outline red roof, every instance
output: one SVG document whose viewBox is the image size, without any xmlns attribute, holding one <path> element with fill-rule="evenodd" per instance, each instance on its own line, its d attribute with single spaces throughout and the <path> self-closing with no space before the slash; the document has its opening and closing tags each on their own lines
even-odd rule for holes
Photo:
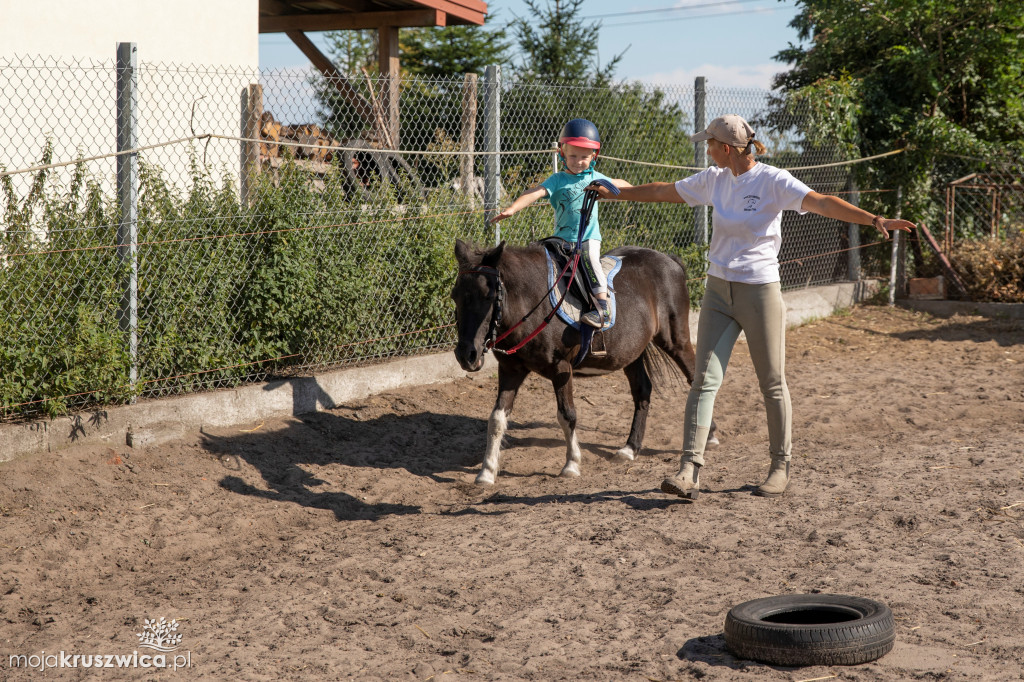
<svg viewBox="0 0 1024 682">
<path fill-rule="evenodd" d="M 487 4 L 478 0 L 259 0 L 259 33 L 295 31 L 318 31 L 379 28 L 383 27 L 444 26 L 464 24 L 483 25 L 487 10 Z"/>
</svg>

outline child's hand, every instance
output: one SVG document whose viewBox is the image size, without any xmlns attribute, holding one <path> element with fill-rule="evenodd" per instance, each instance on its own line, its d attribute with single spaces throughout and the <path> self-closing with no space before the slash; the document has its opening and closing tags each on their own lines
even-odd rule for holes
<svg viewBox="0 0 1024 682">
<path fill-rule="evenodd" d="M 491 220 L 490 223 L 493 224 L 510 217 L 516 213 L 508 208 L 496 214 Z"/>
</svg>

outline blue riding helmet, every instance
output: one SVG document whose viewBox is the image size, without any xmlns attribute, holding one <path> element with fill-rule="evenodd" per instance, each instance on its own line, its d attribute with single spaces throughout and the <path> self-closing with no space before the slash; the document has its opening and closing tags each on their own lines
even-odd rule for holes
<svg viewBox="0 0 1024 682">
<path fill-rule="evenodd" d="M 561 145 L 568 144 L 583 148 L 596 150 L 595 157 L 587 170 L 591 170 L 595 167 L 601 144 L 600 135 L 595 124 L 587 119 L 577 118 L 569 121 L 563 126 L 559 138 L 559 155 L 564 163 L 564 157 L 561 151 Z"/>
</svg>

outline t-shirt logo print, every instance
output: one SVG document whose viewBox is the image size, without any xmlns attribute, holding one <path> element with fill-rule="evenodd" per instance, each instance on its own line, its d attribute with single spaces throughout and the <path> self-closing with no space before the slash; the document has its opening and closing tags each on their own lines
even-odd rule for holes
<svg viewBox="0 0 1024 682">
<path fill-rule="evenodd" d="M 746 212 L 752 212 L 757 210 L 759 202 L 761 198 L 757 195 L 747 195 L 743 197 L 745 204 L 743 210 Z"/>
</svg>

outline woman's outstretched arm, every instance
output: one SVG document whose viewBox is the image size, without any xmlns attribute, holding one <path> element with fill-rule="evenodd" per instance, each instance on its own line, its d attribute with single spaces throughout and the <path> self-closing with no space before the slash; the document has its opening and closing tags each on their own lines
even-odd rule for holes
<svg viewBox="0 0 1024 682">
<path fill-rule="evenodd" d="M 915 224 L 909 221 L 898 219 L 887 219 L 879 215 L 874 215 L 847 202 L 835 196 L 821 194 L 812 190 L 803 198 L 802 209 L 816 214 L 846 222 L 865 225 L 872 225 L 883 233 L 885 239 L 889 239 L 889 230 L 909 231 L 916 228 Z"/>
<path fill-rule="evenodd" d="M 619 195 L 614 195 L 606 188 L 598 188 L 600 198 L 625 201 L 654 202 L 684 203 L 684 199 L 679 195 L 674 183 L 667 182 L 656 182 L 635 186 L 620 187 Z"/>
</svg>

